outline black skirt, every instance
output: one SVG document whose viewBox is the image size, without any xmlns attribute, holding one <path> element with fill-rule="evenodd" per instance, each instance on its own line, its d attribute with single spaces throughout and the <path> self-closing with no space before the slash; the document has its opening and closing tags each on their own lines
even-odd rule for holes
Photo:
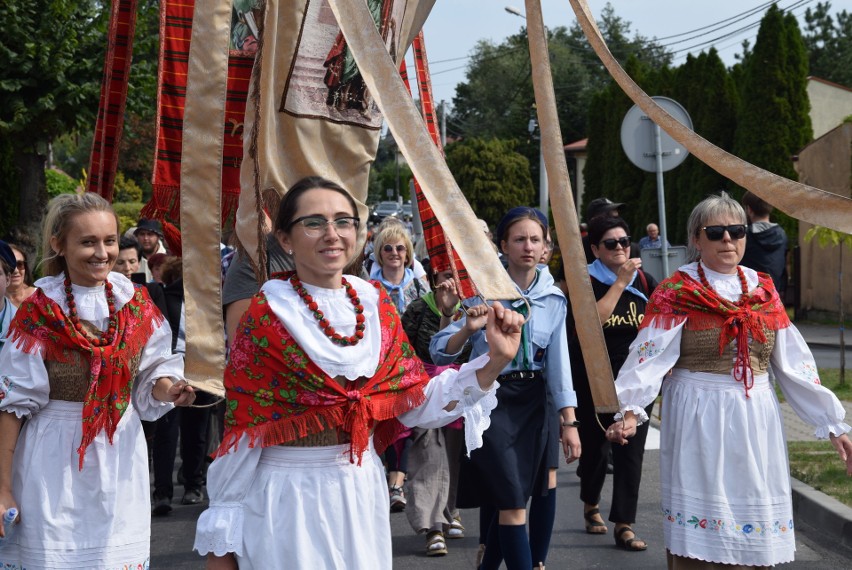
<svg viewBox="0 0 852 570">
<path fill-rule="evenodd" d="M 470 458 L 464 458 L 461 464 L 457 506 L 461 508 L 474 508 L 489 504 L 500 510 L 524 508 L 531 495 L 546 492 L 548 467 L 552 460 L 553 446 L 548 455 L 548 441 L 555 438 L 558 447 L 558 432 L 554 437 L 553 430 L 558 427 L 555 421 L 555 412 L 548 400 L 546 383 L 540 372 L 535 372 L 532 378 L 514 378 L 502 376 L 498 379 L 500 386 L 496 394 L 498 405 L 491 413 L 491 424 L 483 436 L 483 446 L 471 453 Z"/>
</svg>

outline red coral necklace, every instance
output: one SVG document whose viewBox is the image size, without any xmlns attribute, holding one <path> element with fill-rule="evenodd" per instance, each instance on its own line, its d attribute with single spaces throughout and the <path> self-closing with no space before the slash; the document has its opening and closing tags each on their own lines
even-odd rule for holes
<svg viewBox="0 0 852 570">
<path fill-rule="evenodd" d="M 334 343 L 341 346 L 355 346 L 364 336 L 365 324 L 364 309 L 356 291 L 346 279 L 342 276 L 342 284 L 355 309 L 356 317 L 356 325 L 354 334 L 350 336 L 344 336 L 336 332 L 311 296 L 304 287 L 295 272 L 289 280 L 294 289 L 312 313 L 324 334 Z"/>
<path fill-rule="evenodd" d="M 113 286 L 109 281 L 105 281 L 105 288 L 109 317 L 107 330 L 103 331 L 96 337 L 90 334 L 79 319 L 70 279 L 66 276 L 64 283 L 65 297 L 69 312 L 68 318 L 74 327 L 76 331 L 88 340 L 96 347 L 103 347 L 112 344 L 115 338 L 117 327 L 117 320 L 115 304 L 115 299 L 113 291 Z"/>
<path fill-rule="evenodd" d="M 745 275 L 741 267 L 737 265 L 737 273 L 740 281 L 742 293 L 741 301 L 745 299 L 748 293 L 748 288 Z M 707 279 L 701 262 L 699 261 L 697 265 L 697 271 L 701 284 L 709 290 L 713 290 Z"/>
</svg>

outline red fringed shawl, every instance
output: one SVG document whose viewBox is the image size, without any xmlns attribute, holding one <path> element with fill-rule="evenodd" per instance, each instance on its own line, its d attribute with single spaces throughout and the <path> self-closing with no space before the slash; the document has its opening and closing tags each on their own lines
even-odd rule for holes
<svg viewBox="0 0 852 570">
<path fill-rule="evenodd" d="M 721 355 L 726 346 L 736 338 L 737 343 L 734 378 L 743 383 L 747 395 L 754 381 L 750 362 L 748 343 L 749 335 L 758 342 L 766 342 L 765 329 L 776 331 L 790 326 L 789 318 L 768 274 L 758 273 L 759 284 L 755 289 L 735 303 L 722 298 L 712 288 L 708 289 L 685 273 L 680 271 L 661 282 L 650 298 L 640 329 L 652 326 L 659 328 L 672 328 L 686 321 L 685 327 L 689 330 L 721 329 L 718 348 Z"/>
<path fill-rule="evenodd" d="M 76 351 L 89 366 L 90 379 L 82 414 L 82 441 L 77 451 L 79 455 L 79 467 L 82 471 L 85 450 L 101 431 L 105 429 L 111 445 L 117 425 L 129 403 L 134 379 L 131 360 L 140 353 L 151 336 L 155 327 L 163 323 L 163 316 L 151 300 L 145 288 L 137 285 L 133 297 L 117 313 L 116 337 L 111 345 L 96 348 L 85 336 L 78 333 L 58 304 L 46 296 L 40 289 L 20 306 L 10 326 L 9 339 L 24 353 L 41 355 L 43 359 L 59 362 L 73 362 Z"/>
<path fill-rule="evenodd" d="M 226 428 L 222 443 L 214 455 L 221 456 L 234 449 L 243 433 L 250 436 L 249 446 L 254 447 L 258 442 L 263 447 L 289 442 L 328 429 L 341 428 L 351 435 L 350 461 L 360 464 L 363 453 L 369 446 L 371 430 L 376 451 L 381 453 L 405 427 L 396 420 L 397 416 L 420 405 L 425 399 L 423 389 L 429 378 L 404 333 L 396 308 L 387 294 L 379 287 L 379 317 L 381 328 L 381 344 L 378 368 L 372 377 L 349 381 L 343 386 L 330 377 L 309 358 L 269 307 L 264 293 L 260 292 L 252 300 L 250 307 L 241 320 L 225 371 L 224 382 L 228 404 L 225 421 Z"/>
</svg>

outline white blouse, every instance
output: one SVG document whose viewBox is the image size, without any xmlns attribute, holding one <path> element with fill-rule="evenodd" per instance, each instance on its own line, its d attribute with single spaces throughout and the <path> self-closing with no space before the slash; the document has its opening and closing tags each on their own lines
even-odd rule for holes
<svg viewBox="0 0 852 570">
<path fill-rule="evenodd" d="M 791 406 L 801 419 L 815 427 L 815 437 L 825 440 L 830 434 L 839 435 L 850 431 L 850 426 L 844 423 L 845 409 L 834 394 L 820 384 L 816 363 L 807 345 L 798 330 L 792 325 L 777 331 L 771 358 L 771 365 L 777 381 Z M 616 388 L 622 412 L 633 411 L 641 424 L 648 419 L 643 409 L 657 397 L 663 380 L 679 359 L 681 335 L 685 322 L 671 328 L 649 327 L 642 329 L 631 345 L 629 354 L 616 380 Z M 725 299 L 736 303 L 741 295 L 741 285 L 737 274 L 730 275 L 718 273 L 703 266 L 708 282 Z M 751 269 L 742 267 L 750 291 L 758 285 L 757 273 Z M 697 263 L 692 263 L 678 269 L 698 280 Z"/>
<path fill-rule="evenodd" d="M 34 414 L 48 403 L 50 396 L 49 380 L 45 364 L 40 354 L 24 353 L 11 342 L 7 342 L 0 354 L 0 388 L 4 393 L 0 406 L 0 410 L 16 414 L 20 418 Z M 138 372 L 132 391 L 132 405 L 143 420 L 154 421 L 174 407 L 172 403 L 162 402 L 154 398 L 152 392 L 157 379 L 169 376 L 174 382 L 183 378 L 183 359 L 181 355 L 173 355 L 171 351 L 171 332 L 166 321 L 155 327 L 149 340 L 142 351 Z M 104 287 L 84 287 L 71 284 L 79 319 L 90 323 L 102 331 L 107 327 L 109 313 Z M 49 298 L 58 304 L 64 312 L 68 312 L 64 286 L 64 274 L 39 279 L 35 284 Z M 108 279 L 113 285 L 116 309 L 120 310 L 134 295 L 133 283 L 122 274 L 111 272 Z"/>
</svg>

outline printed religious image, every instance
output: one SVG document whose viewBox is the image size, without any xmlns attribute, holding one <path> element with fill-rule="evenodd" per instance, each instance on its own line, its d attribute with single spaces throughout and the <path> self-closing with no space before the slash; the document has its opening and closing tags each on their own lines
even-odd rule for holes
<svg viewBox="0 0 852 570">
<path fill-rule="evenodd" d="M 309 0 L 299 44 L 296 50 L 295 60 L 282 97 L 283 103 L 280 110 L 296 116 L 322 117 L 336 122 L 359 125 L 369 128 L 381 128 L 381 117 L 357 66 L 354 58 L 326 0 Z M 396 60 L 399 40 L 398 25 L 405 13 L 406 0 L 366 0 L 367 7 L 391 57 Z"/>
<path fill-rule="evenodd" d="M 253 54 L 256 53 L 259 33 L 258 19 L 262 17 L 262 10 L 259 8 L 260 0 L 234 0 L 233 3 L 231 29 L 231 36 L 229 49 L 233 51 Z"/>
</svg>

